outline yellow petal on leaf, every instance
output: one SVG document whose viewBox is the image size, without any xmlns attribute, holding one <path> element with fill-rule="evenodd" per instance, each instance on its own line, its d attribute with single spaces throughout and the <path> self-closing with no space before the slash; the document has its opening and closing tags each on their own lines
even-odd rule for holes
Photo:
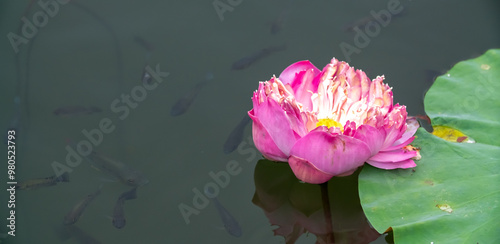
<svg viewBox="0 0 500 244">
<path fill-rule="evenodd" d="M 447 141 L 453 142 L 466 143 L 475 143 L 475 140 L 474 140 L 460 131 L 447 126 L 435 126 L 434 125 L 432 134 L 443 139 Z"/>
</svg>

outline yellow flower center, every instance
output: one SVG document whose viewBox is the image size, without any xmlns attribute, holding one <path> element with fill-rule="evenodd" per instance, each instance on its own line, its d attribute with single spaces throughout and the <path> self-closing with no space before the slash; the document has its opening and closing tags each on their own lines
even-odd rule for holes
<svg viewBox="0 0 500 244">
<path fill-rule="evenodd" d="M 330 119 L 326 118 L 328 119 L 319 119 L 316 125 L 317 127 L 322 126 L 327 126 L 328 128 L 335 127 L 340 128 L 341 132 L 343 132 L 343 125 L 340 123 L 334 120 Z"/>
</svg>

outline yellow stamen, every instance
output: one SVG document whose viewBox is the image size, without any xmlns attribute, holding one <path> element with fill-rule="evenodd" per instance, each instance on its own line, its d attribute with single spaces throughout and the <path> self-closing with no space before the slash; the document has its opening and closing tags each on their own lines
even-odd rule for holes
<svg viewBox="0 0 500 244">
<path fill-rule="evenodd" d="M 327 126 L 328 128 L 335 127 L 340 128 L 341 132 L 343 132 L 343 125 L 340 123 L 334 120 L 330 119 L 326 118 L 328 119 L 319 119 L 316 125 L 317 127 L 322 126 Z"/>
</svg>

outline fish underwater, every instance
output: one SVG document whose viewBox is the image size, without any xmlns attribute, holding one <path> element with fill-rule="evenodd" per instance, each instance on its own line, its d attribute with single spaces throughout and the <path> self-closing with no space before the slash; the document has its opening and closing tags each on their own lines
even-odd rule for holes
<svg viewBox="0 0 500 244">
<path fill-rule="evenodd" d="M 251 120 L 251 119 L 246 113 L 244 117 L 241 121 L 240 121 L 236 127 L 232 130 L 225 142 L 223 148 L 223 153 L 228 154 L 232 152 L 239 146 L 243 139 L 243 134 L 244 130 L 248 124 Z"/>
<path fill-rule="evenodd" d="M 282 44 L 284 45 L 276 46 L 271 46 L 260 50 L 251 55 L 242 58 L 236 61 L 232 64 L 231 70 L 240 70 L 244 69 L 248 67 L 252 64 L 265 57 L 266 57 L 275 52 L 286 50 L 286 44 Z"/>
<path fill-rule="evenodd" d="M 153 78 L 149 72 L 147 70 L 148 65 L 146 64 L 145 68 L 144 66 L 143 72 L 141 78 L 142 83 L 145 84 L 151 85 L 153 80 L 152 80 Z"/>
<path fill-rule="evenodd" d="M 222 222 L 223 222 L 224 228 L 226 232 L 235 237 L 241 237 L 242 235 L 242 230 L 239 224 L 235 218 L 224 208 L 215 195 L 207 191 L 207 187 L 205 190 L 205 195 L 210 198 L 211 198 L 218 212 Z"/>
<path fill-rule="evenodd" d="M 231 235 L 237 237 L 241 237 L 242 235 L 242 230 L 239 224 L 236 220 L 222 205 L 218 200 L 217 198 L 213 198 L 212 201 L 213 201 L 221 219 L 224 225 L 225 230 Z"/>
<path fill-rule="evenodd" d="M 360 19 L 358 19 L 343 26 L 343 31 L 346 32 L 353 32 L 356 27 L 361 28 L 365 27 L 366 26 L 372 22 L 375 22 L 375 19 L 370 15 L 371 16 L 367 16 Z"/>
<path fill-rule="evenodd" d="M 172 108 L 170 112 L 171 116 L 178 116 L 184 114 L 198 95 L 200 91 L 208 82 L 208 81 L 212 80 L 214 76 L 211 72 L 209 72 L 202 81 L 197 84 L 190 90 L 180 98 L 177 101 Z"/>
<path fill-rule="evenodd" d="M 141 78 L 142 83 L 145 84 L 151 85 L 153 80 L 151 79 L 153 79 L 152 75 L 147 72 L 147 68 L 149 65 L 149 60 L 152 52 L 154 48 L 153 47 L 149 42 L 138 36 L 134 36 L 134 41 L 144 48 L 146 50 L 145 59 L 145 66 L 144 66 Z"/>
<path fill-rule="evenodd" d="M 17 184 L 16 185 L 16 189 L 21 190 L 30 190 L 48 186 L 53 186 L 60 182 L 69 182 L 69 176 L 68 172 L 65 172 L 65 173 L 59 176 L 60 177 L 54 176 L 56 175 L 50 177 L 33 179 L 21 182 Z"/>
<path fill-rule="evenodd" d="M 126 221 L 124 211 L 124 202 L 127 200 L 135 199 L 137 198 L 136 189 L 138 188 L 132 188 L 134 189 L 125 192 L 120 195 L 118 199 L 114 208 L 112 222 L 114 227 L 118 228 L 119 229 L 123 228 L 126 224 Z"/>
<path fill-rule="evenodd" d="M 136 187 L 145 185 L 150 181 L 139 171 L 132 168 L 117 160 L 112 159 L 100 154 L 95 151 L 93 151 L 87 158 L 90 164 L 94 167 L 98 169 L 106 172 L 120 179 L 123 183 L 127 185 Z"/>
<path fill-rule="evenodd" d="M 57 116 L 61 116 L 80 115 L 88 115 L 101 112 L 103 110 L 97 107 L 93 106 L 86 107 L 77 105 L 75 106 L 69 106 L 58 108 L 53 111 L 53 114 Z"/>
<path fill-rule="evenodd" d="M 70 212 L 65 216 L 64 220 L 64 224 L 66 225 L 70 225 L 76 223 L 88 205 L 101 193 L 102 185 L 101 185 L 97 191 L 93 193 L 88 195 L 83 199 L 76 204 Z"/>
<path fill-rule="evenodd" d="M 276 34 L 281 31 L 282 28 L 285 20 L 286 20 L 285 15 L 283 12 L 279 17 L 272 22 L 271 25 L 270 31 L 272 35 Z"/>
<path fill-rule="evenodd" d="M 65 225 L 63 226 L 55 229 L 58 234 L 60 240 L 66 242 L 69 238 L 73 239 L 77 242 L 75 243 L 90 244 L 101 244 L 102 242 L 98 240 L 94 237 L 77 226 L 75 225 Z"/>
<path fill-rule="evenodd" d="M 407 14 L 407 8 L 403 8 L 401 12 L 394 14 L 393 13 L 389 19 L 390 20 L 385 19 L 381 20 L 377 20 L 372 14 L 369 15 L 348 23 L 344 25 L 342 29 L 343 29 L 344 32 L 354 32 L 356 28 L 362 29 L 365 28 L 369 28 L 368 25 L 369 25 L 373 22 L 374 23 L 378 23 L 378 21 L 386 21 L 388 22 L 392 20 L 392 18 L 404 16 Z"/>
<path fill-rule="evenodd" d="M 134 36 L 134 41 L 141 46 L 147 51 L 147 58 L 150 55 L 153 50 L 154 49 L 152 44 L 141 37 L 139 36 Z"/>
<path fill-rule="evenodd" d="M 288 16 L 290 13 L 290 9 L 291 5 L 293 2 L 293 0 L 290 0 L 287 5 L 281 12 L 279 16 L 271 23 L 271 26 L 270 31 L 272 35 L 276 34 L 281 31 L 284 25 L 287 20 Z"/>
</svg>

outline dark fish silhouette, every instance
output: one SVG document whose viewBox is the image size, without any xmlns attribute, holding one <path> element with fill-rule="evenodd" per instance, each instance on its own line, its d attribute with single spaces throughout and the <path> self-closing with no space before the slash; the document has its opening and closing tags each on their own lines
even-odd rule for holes
<svg viewBox="0 0 500 244">
<path fill-rule="evenodd" d="M 287 17 L 288 13 L 284 11 L 271 23 L 271 26 L 270 31 L 272 35 L 276 34 L 281 31 L 283 27 Z"/>
<path fill-rule="evenodd" d="M 112 159 L 100 154 L 95 151 L 93 151 L 87 158 L 92 166 L 100 170 L 106 171 L 110 174 L 115 176 L 121 180 L 125 184 L 135 187 L 145 185 L 150 181 L 139 171 L 132 168 L 117 160 Z"/>
<path fill-rule="evenodd" d="M 147 52 L 149 55 L 153 50 L 154 49 L 152 44 L 141 37 L 139 36 L 134 36 L 134 41 L 144 48 Z"/>
<path fill-rule="evenodd" d="M 58 230 L 61 241 L 65 241 L 71 238 L 75 240 L 77 242 L 75 243 L 88 244 L 101 244 L 102 242 L 98 240 L 77 226 L 75 225 L 67 225 L 65 226 L 64 226 Z"/>
<path fill-rule="evenodd" d="M 378 25 L 378 20 L 371 14 L 369 15 L 346 24 L 343 27 L 343 31 L 346 32 L 354 32 L 356 27 L 360 29 L 364 29 L 365 28 L 373 22 L 373 24 L 377 23 Z M 391 17 L 390 21 L 394 20 L 392 19 L 394 18 L 404 16 L 406 15 L 408 11 L 407 8 L 403 8 L 400 12 L 396 14 L 392 14 Z M 385 16 L 383 17 L 379 17 L 383 19 L 382 21 L 386 21 Z"/>
<path fill-rule="evenodd" d="M 252 64 L 266 57 L 275 52 L 286 50 L 286 46 L 284 43 L 283 45 L 277 46 L 272 46 L 262 49 L 251 55 L 242 58 L 233 63 L 231 69 L 234 70 L 239 70 L 244 69 L 248 67 Z"/>
<path fill-rule="evenodd" d="M 36 189 L 42 187 L 51 186 L 55 185 L 59 182 L 69 182 L 69 176 L 68 172 L 65 172 L 65 173 L 59 176 L 60 177 L 54 176 L 49 177 L 33 179 L 21 182 L 17 184 L 16 185 L 16 189 L 21 190 L 27 190 Z"/>
<path fill-rule="evenodd" d="M 241 237 L 242 235 L 242 230 L 239 224 L 236 220 L 221 204 L 216 197 L 211 200 L 213 201 L 221 219 L 224 225 L 225 230 L 231 235 L 237 237 Z"/>
<path fill-rule="evenodd" d="M 376 22 L 375 21 L 374 17 L 370 15 L 371 16 L 367 16 L 360 19 L 358 19 L 343 26 L 343 31 L 346 32 L 353 32 L 356 27 L 361 28 L 365 27 L 366 26 L 372 22 Z"/>
<path fill-rule="evenodd" d="M 127 200 L 135 199 L 137 198 L 136 189 L 138 188 L 132 188 L 134 189 L 125 192 L 120 195 L 118 199 L 114 208 L 112 223 L 113 223 L 113 226 L 119 229 L 123 228 L 126 224 L 126 221 L 124 211 L 124 202 Z"/>
<path fill-rule="evenodd" d="M 241 237 L 242 233 L 242 230 L 239 224 L 235 218 L 225 209 L 214 194 L 209 192 L 207 188 L 205 188 L 205 195 L 212 199 L 213 202 L 218 212 L 225 229 L 230 235 L 237 237 Z"/>
<path fill-rule="evenodd" d="M 149 65 L 146 65 L 143 70 L 142 77 L 141 75 L 141 80 L 143 84 L 152 84 L 152 79 L 153 79 L 151 75 L 147 70 L 146 67 Z"/>
<path fill-rule="evenodd" d="M 77 105 L 75 106 L 68 106 L 59 108 L 54 110 L 52 114 L 59 116 L 79 115 L 87 115 L 102 112 L 100 108 L 93 106 L 86 107 Z"/>
<path fill-rule="evenodd" d="M 244 117 L 241 121 L 240 121 L 236 127 L 232 130 L 225 142 L 223 148 L 224 154 L 228 154 L 235 150 L 243 140 L 243 134 L 244 130 L 248 124 L 251 120 L 251 119 L 246 113 Z"/>
<path fill-rule="evenodd" d="M 271 24 L 270 32 L 274 35 L 281 31 L 290 13 L 290 8 L 293 1 L 294 0 L 290 0 L 287 5 L 280 14 Z"/>
<path fill-rule="evenodd" d="M 146 63 L 143 69 L 143 74 L 142 72 L 141 80 L 143 84 L 151 84 L 153 79 L 151 75 L 151 74 L 148 73 L 146 67 L 150 66 L 149 65 L 149 59 L 153 50 L 153 46 L 149 42 L 138 36 L 134 36 L 134 41 L 144 48 L 146 50 L 145 61 Z"/>
<path fill-rule="evenodd" d="M 170 112 L 171 116 L 177 116 L 181 115 L 186 112 L 192 103 L 198 95 L 202 88 L 207 84 L 209 80 L 213 79 L 213 74 L 209 72 L 209 73 L 206 74 L 205 79 L 200 82 L 197 84 L 180 98 L 177 101 L 172 108 Z"/>
<path fill-rule="evenodd" d="M 88 205 L 100 194 L 102 188 L 102 184 L 97 191 L 93 193 L 88 195 L 83 199 L 77 203 L 69 213 L 65 216 L 64 220 L 64 224 L 66 225 L 70 225 L 76 223 Z"/>
</svg>

